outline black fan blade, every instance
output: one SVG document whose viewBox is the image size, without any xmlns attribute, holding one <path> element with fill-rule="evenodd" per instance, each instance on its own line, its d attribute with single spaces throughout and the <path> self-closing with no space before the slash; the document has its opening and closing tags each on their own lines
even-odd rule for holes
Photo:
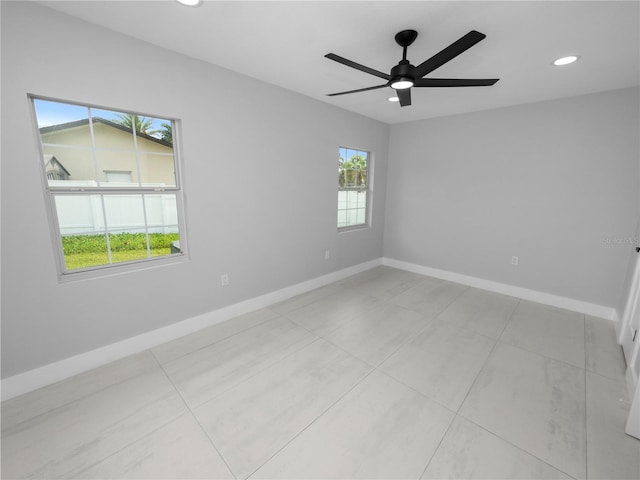
<svg viewBox="0 0 640 480">
<path fill-rule="evenodd" d="M 443 65 L 484 39 L 487 36 L 477 31 L 473 30 L 468 33 L 438 53 L 419 65 L 414 70 L 414 75 L 416 79 L 423 77 L 429 73 Z"/>
<path fill-rule="evenodd" d="M 369 74 L 382 78 L 386 80 L 390 80 L 390 76 L 382 72 L 378 71 L 357 63 L 344 58 L 332 53 L 330 53 L 324 56 L 329 59 L 330 59 L 342 64 Z"/>
<path fill-rule="evenodd" d="M 377 89 L 385 87 L 389 86 L 388 85 L 388 83 L 386 84 L 376 86 L 363 88 L 349 91 L 339 92 L 337 93 L 327 94 L 327 96 L 335 96 L 354 93 L 360 92 Z"/>
<path fill-rule="evenodd" d="M 500 79 L 452 79 L 430 78 L 419 79 L 414 83 L 414 87 L 465 87 L 488 86 L 495 84 Z"/>
<path fill-rule="evenodd" d="M 396 92 L 399 99 L 400 106 L 402 107 L 411 105 L 411 91 L 410 87 L 405 89 L 397 89 Z"/>
</svg>

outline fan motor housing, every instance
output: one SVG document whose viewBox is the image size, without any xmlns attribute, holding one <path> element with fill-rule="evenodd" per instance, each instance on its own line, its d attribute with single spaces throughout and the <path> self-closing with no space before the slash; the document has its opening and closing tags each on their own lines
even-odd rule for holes
<svg viewBox="0 0 640 480">
<path fill-rule="evenodd" d="M 392 68 L 390 74 L 392 81 L 398 78 L 403 77 L 407 77 L 414 81 L 415 79 L 413 75 L 414 66 L 410 64 L 408 60 L 403 60 L 397 65 Z"/>
</svg>

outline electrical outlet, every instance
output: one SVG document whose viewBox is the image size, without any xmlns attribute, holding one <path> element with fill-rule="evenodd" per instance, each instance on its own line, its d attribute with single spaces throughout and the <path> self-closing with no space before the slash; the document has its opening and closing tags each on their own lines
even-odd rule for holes
<svg viewBox="0 0 640 480">
<path fill-rule="evenodd" d="M 519 263 L 519 257 L 517 256 L 512 256 L 511 259 L 511 264 L 515 266 L 517 266 Z"/>
<path fill-rule="evenodd" d="M 224 286 L 228 286 L 229 284 L 229 275 L 226 273 L 221 275 L 221 285 Z"/>
<path fill-rule="evenodd" d="M 330 257 L 330 250 L 326 250 L 325 253 L 325 260 L 328 260 Z"/>
</svg>

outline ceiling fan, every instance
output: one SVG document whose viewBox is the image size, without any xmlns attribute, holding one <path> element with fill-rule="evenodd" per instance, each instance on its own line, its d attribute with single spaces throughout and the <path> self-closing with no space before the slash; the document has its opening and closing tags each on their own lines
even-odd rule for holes
<svg viewBox="0 0 640 480">
<path fill-rule="evenodd" d="M 329 94 L 326 96 L 335 96 L 360 92 L 383 88 L 388 86 L 395 89 L 401 107 L 411 105 L 411 87 L 457 87 L 490 86 L 496 83 L 500 79 L 459 79 L 437 78 L 422 78 L 426 75 L 440 67 L 484 39 L 486 35 L 474 30 L 471 31 L 441 51 L 417 66 L 412 65 L 407 59 L 407 48 L 416 40 L 418 33 L 414 30 L 403 30 L 395 35 L 395 40 L 403 49 L 403 58 L 397 65 L 392 68 L 389 74 L 367 67 L 332 53 L 325 55 L 325 57 L 347 66 L 378 77 L 387 81 L 385 84 L 353 90 Z"/>
</svg>

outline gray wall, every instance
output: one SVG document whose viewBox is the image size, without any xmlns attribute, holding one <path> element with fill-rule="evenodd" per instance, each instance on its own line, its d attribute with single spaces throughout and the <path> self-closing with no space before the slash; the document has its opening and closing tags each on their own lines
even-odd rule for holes
<svg viewBox="0 0 640 480">
<path fill-rule="evenodd" d="M 2 377 L 7 377 L 203 313 L 381 256 L 389 126 L 229 71 L 94 26 L 32 3 L 2 2 Z M 40 175 L 37 145 L 26 93 L 178 118 L 182 120 L 184 169 L 190 262 L 86 281 L 60 284 L 57 278 Z M 340 145 L 370 150 L 375 154 L 375 188 L 372 228 L 338 235 L 336 231 L 337 186 L 336 151 Z M 220 287 L 220 274 L 229 272 L 230 286 Z M 331 259 L 324 260 L 325 249 L 331 250 Z"/>
<path fill-rule="evenodd" d="M 639 209 L 638 89 L 631 89 L 399 125 L 391 127 L 199 61 L 91 25 L 31 3 L 2 2 L 2 377 L 9 376 L 381 256 L 406 261 L 609 306 L 619 306 L 631 247 L 623 239 L 633 236 Z M 180 118 L 183 130 L 184 173 L 190 262 L 86 281 L 58 283 L 51 245 L 34 130 L 26 93 Z M 336 150 L 339 145 L 372 150 L 375 156 L 374 228 L 337 235 L 336 230 Z M 231 286 L 219 287 L 220 274 L 229 272 Z M 512 254 L 520 257 L 519 267 L 509 265 Z M 331 249 L 331 260 L 324 260 L 324 250 Z M 290 200 L 303 195 L 305 203 Z M 387 179 L 387 152 L 391 163 Z"/>
<path fill-rule="evenodd" d="M 634 88 L 507 108 L 391 126 L 384 247 L 386 257 L 612 307 L 618 306 L 622 291 L 638 213 L 639 101 L 638 88 Z M 510 264 L 512 255 L 518 256 L 520 264 L 516 268 Z"/>
</svg>

